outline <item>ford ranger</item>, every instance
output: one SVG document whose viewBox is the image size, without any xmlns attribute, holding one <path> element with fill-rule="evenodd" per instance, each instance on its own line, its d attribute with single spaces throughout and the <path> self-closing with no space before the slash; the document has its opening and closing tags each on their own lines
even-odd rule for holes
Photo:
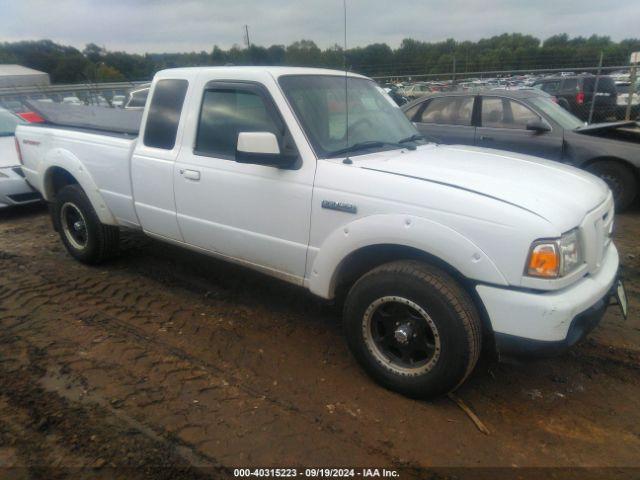
<svg viewBox="0 0 640 480">
<path fill-rule="evenodd" d="M 165 70 L 155 74 L 137 134 L 83 121 L 81 125 L 21 125 L 16 133 L 26 179 L 50 202 L 53 221 L 68 252 L 79 261 L 96 264 L 117 253 L 120 229 L 139 229 L 154 238 L 250 267 L 300 286 L 325 299 L 337 299 L 344 305 L 343 320 L 347 342 L 359 363 L 379 384 L 412 397 L 432 397 L 454 390 L 471 374 L 483 344 L 494 346 L 500 355 L 554 353 L 574 344 L 597 324 L 611 300 L 617 300 L 626 316 L 626 297 L 618 276 L 619 257 L 611 238 L 615 213 L 611 192 L 603 181 L 582 170 L 537 158 L 475 147 L 445 146 L 427 142 L 380 87 L 365 77 L 331 70 L 265 67 L 215 67 Z"/>
</svg>

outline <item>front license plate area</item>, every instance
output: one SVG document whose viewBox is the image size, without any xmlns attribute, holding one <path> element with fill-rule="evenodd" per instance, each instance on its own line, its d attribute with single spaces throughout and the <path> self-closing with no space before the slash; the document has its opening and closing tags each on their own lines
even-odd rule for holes
<svg viewBox="0 0 640 480">
<path fill-rule="evenodd" d="M 615 288 L 614 295 L 619 306 L 622 314 L 625 319 L 627 319 L 628 311 L 628 305 L 626 291 L 623 282 L 620 280 L 618 280 Z"/>
</svg>

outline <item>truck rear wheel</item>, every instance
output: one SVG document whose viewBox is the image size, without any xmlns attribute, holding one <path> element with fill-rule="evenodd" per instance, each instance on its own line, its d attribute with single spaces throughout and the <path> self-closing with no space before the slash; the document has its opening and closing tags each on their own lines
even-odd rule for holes
<svg viewBox="0 0 640 480">
<path fill-rule="evenodd" d="M 85 193 L 79 185 L 68 185 L 61 189 L 55 199 L 52 210 L 54 224 L 68 252 L 79 261 L 89 264 L 98 264 L 114 256 L 118 252 L 119 236 L 119 231 L 117 227 L 102 224 Z"/>
<path fill-rule="evenodd" d="M 371 377 L 385 387 L 414 398 L 431 398 L 450 392 L 463 383 L 475 366 L 481 350 L 481 321 L 471 298 L 450 275 L 440 269 L 418 261 L 397 261 L 380 266 L 360 278 L 351 289 L 346 299 L 344 311 L 344 325 L 348 344 L 355 357 Z"/>
</svg>

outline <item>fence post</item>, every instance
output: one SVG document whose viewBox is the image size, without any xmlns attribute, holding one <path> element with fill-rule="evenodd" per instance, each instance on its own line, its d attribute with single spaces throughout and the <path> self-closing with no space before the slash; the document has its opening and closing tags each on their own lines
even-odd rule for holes
<svg viewBox="0 0 640 480">
<path fill-rule="evenodd" d="M 601 51 L 600 56 L 598 68 L 594 88 L 591 105 L 588 120 L 588 124 L 592 124 L 593 113 L 597 95 L 603 60 L 603 51 Z"/>
<path fill-rule="evenodd" d="M 456 58 L 454 54 L 453 58 L 452 67 L 453 67 L 452 74 L 452 86 L 455 87 L 456 83 Z"/>
<path fill-rule="evenodd" d="M 637 74 L 637 64 L 633 64 L 631 68 L 630 77 L 630 84 L 627 103 L 625 116 L 625 120 L 629 121 L 631 117 L 631 108 L 634 94 L 635 94 Z"/>
</svg>

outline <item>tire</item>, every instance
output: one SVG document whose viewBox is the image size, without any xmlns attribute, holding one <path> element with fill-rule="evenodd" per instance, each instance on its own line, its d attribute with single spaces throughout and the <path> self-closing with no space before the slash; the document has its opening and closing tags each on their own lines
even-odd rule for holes
<svg viewBox="0 0 640 480">
<path fill-rule="evenodd" d="M 63 243 L 70 254 L 82 263 L 91 264 L 99 264 L 115 256 L 118 252 L 119 238 L 119 228 L 102 224 L 85 193 L 80 186 L 75 184 L 63 187 L 55 198 L 52 210 L 53 221 Z"/>
<path fill-rule="evenodd" d="M 637 195 L 637 183 L 635 175 L 633 171 L 625 165 L 619 162 L 611 160 L 602 160 L 594 163 L 587 167 L 588 171 L 599 177 L 606 182 L 612 191 L 617 212 L 621 212 L 628 208 L 635 199 Z"/>
<path fill-rule="evenodd" d="M 353 286 L 347 296 L 344 309 L 344 327 L 349 347 L 359 363 L 370 376 L 384 387 L 412 398 L 434 398 L 454 390 L 463 383 L 473 370 L 481 351 L 481 321 L 471 298 L 449 274 L 440 269 L 419 261 L 397 261 L 380 266 L 361 277 Z M 404 356 L 407 350 L 412 351 L 407 360 Z M 390 322 L 391 329 L 385 327 Z M 409 320 L 397 320 L 405 317 Z"/>
</svg>

